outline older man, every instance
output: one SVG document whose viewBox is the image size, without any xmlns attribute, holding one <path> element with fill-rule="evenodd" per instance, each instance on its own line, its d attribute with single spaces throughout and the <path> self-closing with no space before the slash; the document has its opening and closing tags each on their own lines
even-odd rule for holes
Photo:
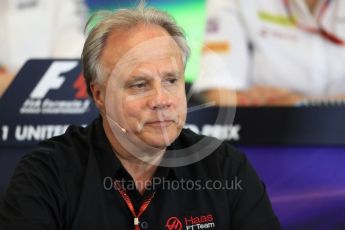
<svg viewBox="0 0 345 230">
<path fill-rule="evenodd" d="M 20 162 L 5 194 L 0 213 L 0 229 L 168 229 L 172 230 L 183 229 L 279 229 L 279 223 L 273 212 L 264 187 L 244 156 L 227 143 L 197 135 L 190 131 L 182 129 L 186 118 L 186 100 L 184 88 L 184 71 L 189 49 L 182 31 L 168 15 L 155 9 L 146 9 L 142 2 L 136 9 L 124 9 L 113 12 L 102 13 L 96 17 L 101 18 L 95 27 L 91 29 L 83 50 L 83 62 L 85 78 L 89 92 L 100 112 L 100 117 L 86 128 L 71 126 L 63 136 L 56 137 L 42 143 Z M 205 139 L 216 144 L 217 148 L 211 149 L 199 144 Z M 209 154 L 202 154 L 209 149 Z"/>
</svg>

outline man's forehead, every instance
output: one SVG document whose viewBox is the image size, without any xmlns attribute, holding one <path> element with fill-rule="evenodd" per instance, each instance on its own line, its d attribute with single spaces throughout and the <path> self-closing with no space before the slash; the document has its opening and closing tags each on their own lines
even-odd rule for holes
<svg viewBox="0 0 345 230">
<path fill-rule="evenodd" d="M 177 77 L 184 73 L 183 64 L 177 62 L 170 59 L 168 59 L 161 62 L 156 62 L 150 60 L 146 62 L 145 61 L 141 62 L 121 62 L 116 64 L 112 71 L 110 76 L 119 81 L 131 81 L 137 77 L 139 77 L 142 79 L 161 79 L 168 76 L 173 76 Z"/>
<path fill-rule="evenodd" d="M 109 71 L 116 67 L 118 72 L 121 68 L 123 70 L 127 68 L 134 68 L 134 65 L 139 65 L 142 63 L 148 62 L 163 59 L 169 59 L 176 67 L 181 60 L 175 60 L 177 59 L 181 59 L 181 52 L 174 40 L 163 28 L 153 25 L 146 25 L 131 28 L 124 31 L 122 30 L 114 30 L 107 39 L 102 58 L 102 65 Z"/>
<path fill-rule="evenodd" d="M 172 47 L 174 43 L 172 38 L 165 29 L 157 25 L 143 24 L 145 25 L 138 25 L 134 27 L 130 28 L 118 28 L 113 30 L 110 34 L 106 40 L 102 55 L 102 58 L 105 63 L 109 62 L 113 64 L 124 55 L 129 51 L 132 51 L 132 55 L 138 55 L 140 56 L 142 52 L 146 52 L 156 46 L 163 46 L 163 44 L 168 44 L 170 43 Z"/>
</svg>

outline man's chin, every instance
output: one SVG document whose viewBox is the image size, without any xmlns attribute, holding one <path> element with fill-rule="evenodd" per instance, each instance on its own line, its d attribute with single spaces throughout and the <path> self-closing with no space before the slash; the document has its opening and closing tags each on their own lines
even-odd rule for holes
<svg viewBox="0 0 345 230">
<path fill-rule="evenodd" d="M 143 137 L 140 139 L 148 146 L 157 149 L 163 149 L 169 146 L 177 137 L 177 135 L 163 137 L 165 136 L 161 135 L 154 135 L 156 136 L 146 137 L 147 138 Z"/>
<path fill-rule="evenodd" d="M 148 144 L 146 145 L 155 149 L 164 149 L 170 145 L 173 141 L 174 140 L 168 141 L 163 140 L 159 140 L 155 139 L 157 140 L 146 140 L 145 143 Z"/>
</svg>

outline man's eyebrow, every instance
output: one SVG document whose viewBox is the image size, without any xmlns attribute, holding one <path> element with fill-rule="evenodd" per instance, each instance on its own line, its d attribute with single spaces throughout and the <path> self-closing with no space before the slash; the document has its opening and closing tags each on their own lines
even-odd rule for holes
<svg viewBox="0 0 345 230">
<path fill-rule="evenodd" d="M 179 77 L 181 75 L 179 71 L 164 71 L 166 72 L 162 72 L 162 76 L 165 77 Z"/>
<path fill-rule="evenodd" d="M 135 75 L 131 77 L 126 81 L 130 83 L 133 82 L 142 81 L 146 81 L 150 79 L 150 77 L 146 75 Z"/>
<path fill-rule="evenodd" d="M 149 77 L 145 75 L 135 75 L 131 77 L 131 79 L 136 80 L 145 80 Z"/>
</svg>

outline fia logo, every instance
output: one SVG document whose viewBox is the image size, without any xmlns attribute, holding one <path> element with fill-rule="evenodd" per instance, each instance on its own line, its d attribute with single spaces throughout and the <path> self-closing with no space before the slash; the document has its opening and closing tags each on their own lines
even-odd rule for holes
<svg viewBox="0 0 345 230">
<path fill-rule="evenodd" d="M 75 60 L 71 60 L 67 61 L 56 61 L 52 62 L 38 83 L 31 92 L 28 99 L 25 100 L 20 110 L 20 114 L 82 114 L 88 112 L 90 105 L 90 100 L 88 99 L 87 90 L 83 77 L 81 73 L 77 76 L 69 76 L 71 71 L 75 69 L 78 66 L 79 62 Z M 64 96 L 66 91 L 57 91 L 61 89 L 66 79 L 67 76 L 76 78 L 71 88 L 74 88 L 75 92 L 73 98 L 62 99 L 58 99 L 54 95 L 51 99 L 48 94 L 50 91 L 55 90 L 59 96 Z M 67 91 L 71 89 L 67 89 Z"/>
</svg>

